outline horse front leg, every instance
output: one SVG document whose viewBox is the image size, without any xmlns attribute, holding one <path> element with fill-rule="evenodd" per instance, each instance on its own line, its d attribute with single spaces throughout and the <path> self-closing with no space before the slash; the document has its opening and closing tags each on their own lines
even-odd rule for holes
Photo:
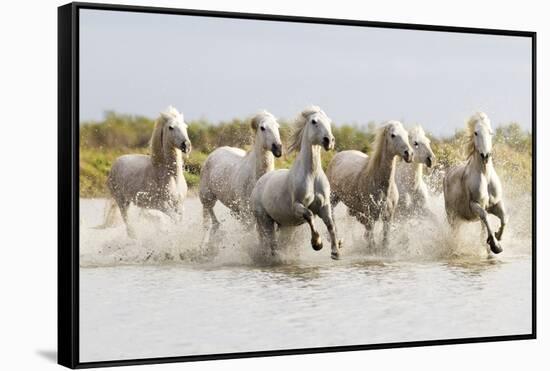
<svg viewBox="0 0 550 371">
<path fill-rule="evenodd" d="M 267 246 L 272 256 L 275 257 L 277 253 L 277 244 L 275 228 L 275 221 L 266 214 L 262 214 L 256 213 L 256 226 L 258 233 L 261 247 Z"/>
<path fill-rule="evenodd" d="M 498 231 L 496 232 L 495 236 L 499 242 L 502 238 L 502 235 L 505 227 L 508 222 L 508 218 L 509 219 L 502 201 L 501 201 L 496 204 L 492 206 L 488 209 L 488 212 L 498 217 L 500 221 L 500 227 Z"/>
<path fill-rule="evenodd" d="M 389 207 L 388 205 L 382 214 L 383 230 L 383 248 L 386 249 L 388 248 L 389 240 L 389 233 L 392 226 L 393 221 L 395 212 L 395 208 Z"/>
<path fill-rule="evenodd" d="M 342 242 L 341 240 L 337 240 L 336 229 L 332 212 L 332 208 L 330 202 L 319 209 L 319 215 L 325 224 L 329 233 L 331 241 L 331 258 L 337 261 L 340 257 L 340 250 Z"/>
<path fill-rule="evenodd" d="M 496 238 L 487 218 L 488 214 L 486 210 L 477 203 L 473 201 L 470 201 L 470 207 L 473 212 L 478 215 L 481 220 L 485 226 L 487 230 L 488 236 L 487 241 L 493 253 L 497 254 L 503 251 L 497 239 Z"/>
<path fill-rule="evenodd" d="M 318 232 L 316 231 L 313 218 L 314 214 L 302 204 L 296 201 L 293 205 L 293 210 L 294 214 L 298 217 L 304 218 L 308 224 L 310 228 L 311 232 L 311 243 L 312 247 L 316 252 L 322 249 L 323 245 L 322 241 Z"/>
</svg>

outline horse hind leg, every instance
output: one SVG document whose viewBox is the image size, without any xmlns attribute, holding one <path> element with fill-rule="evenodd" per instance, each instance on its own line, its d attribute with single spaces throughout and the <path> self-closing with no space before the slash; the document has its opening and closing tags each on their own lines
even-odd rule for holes
<svg viewBox="0 0 550 371">
<path fill-rule="evenodd" d="M 201 202 L 203 206 L 203 225 L 206 230 L 211 223 L 212 228 L 212 232 L 216 232 L 219 228 L 220 224 L 214 212 L 214 207 L 217 201 L 216 197 L 209 191 L 202 191 L 202 189 L 199 193 L 199 197 Z"/>
<path fill-rule="evenodd" d="M 202 239 L 201 246 L 204 246 L 207 239 L 209 244 L 214 241 L 214 237 L 219 229 L 220 223 L 217 218 L 214 212 L 214 207 L 215 201 L 212 203 L 203 204 L 203 235 Z M 211 228 L 208 227 L 211 226 Z"/>
<path fill-rule="evenodd" d="M 130 204 L 131 203 L 127 202 L 122 201 L 124 202 L 117 202 L 123 219 L 126 226 L 128 236 L 133 239 L 137 238 L 136 237 L 136 234 L 134 229 L 130 224 L 128 218 L 128 209 Z"/>
<path fill-rule="evenodd" d="M 117 222 L 117 216 L 118 216 L 117 212 L 118 206 L 115 200 L 113 199 L 109 199 L 105 207 L 104 214 L 104 222 L 100 225 L 94 227 L 94 229 L 103 229 L 110 228 L 116 226 Z"/>
</svg>

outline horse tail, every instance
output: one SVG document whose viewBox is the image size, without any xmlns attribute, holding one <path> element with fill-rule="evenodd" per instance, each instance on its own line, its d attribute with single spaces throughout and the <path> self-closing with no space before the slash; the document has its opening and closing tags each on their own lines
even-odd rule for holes
<svg viewBox="0 0 550 371">
<path fill-rule="evenodd" d="M 103 229 L 115 227 L 120 221 L 120 213 L 117 212 L 118 206 L 114 199 L 110 198 L 107 202 L 104 213 L 104 223 L 93 228 L 96 229 Z"/>
</svg>

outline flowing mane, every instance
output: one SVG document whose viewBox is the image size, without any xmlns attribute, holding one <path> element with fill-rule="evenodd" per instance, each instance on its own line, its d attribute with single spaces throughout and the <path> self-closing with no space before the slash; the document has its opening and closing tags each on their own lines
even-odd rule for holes
<svg viewBox="0 0 550 371">
<path fill-rule="evenodd" d="M 396 121 L 388 121 L 382 127 L 378 128 L 376 134 L 375 139 L 373 145 L 373 151 L 368 160 L 366 168 L 366 172 L 367 176 L 371 174 L 375 171 L 380 168 L 380 164 L 382 159 L 382 155 L 385 151 L 386 141 L 386 134 L 390 127 Z"/>
<path fill-rule="evenodd" d="M 298 151 L 300 148 L 303 135 L 306 125 L 308 117 L 312 114 L 317 113 L 321 113 L 326 116 L 326 114 L 317 106 L 312 105 L 303 110 L 297 117 L 294 124 L 294 129 L 291 135 L 290 139 L 290 143 L 288 148 L 288 152 Z"/>
<path fill-rule="evenodd" d="M 424 130 L 420 125 L 416 125 L 418 126 L 415 126 L 409 130 L 409 137 L 416 137 L 414 136 L 422 137 L 426 137 L 426 135 Z"/>
<path fill-rule="evenodd" d="M 183 116 L 175 107 L 169 106 L 166 111 L 160 113 L 160 117 L 156 120 L 151 139 L 150 144 L 150 148 L 152 160 L 154 164 L 160 164 L 164 162 L 165 153 L 163 147 L 164 147 L 163 134 L 164 128 L 167 123 L 172 119 L 177 119 L 183 121 Z"/>
<path fill-rule="evenodd" d="M 475 152 L 475 145 L 474 134 L 476 125 L 478 122 L 487 127 L 490 132 L 492 131 L 488 117 L 484 112 L 478 112 L 471 116 L 466 125 L 465 147 L 467 158 L 470 158 Z"/>
</svg>

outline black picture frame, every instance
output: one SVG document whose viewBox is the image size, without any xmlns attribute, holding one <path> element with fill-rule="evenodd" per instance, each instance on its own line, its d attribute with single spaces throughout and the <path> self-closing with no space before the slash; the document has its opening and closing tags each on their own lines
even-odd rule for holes
<svg viewBox="0 0 550 371">
<path fill-rule="evenodd" d="M 536 223 L 536 92 L 536 32 L 479 28 L 473 28 L 336 19 L 213 11 L 76 2 L 58 7 L 58 363 L 69 368 L 80 368 L 211 360 L 333 352 L 470 343 L 535 339 L 537 322 L 536 269 L 537 252 Z M 532 42 L 532 132 L 533 139 L 532 208 L 532 333 L 521 335 L 479 337 L 343 346 L 218 354 L 101 361 L 97 362 L 81 362 L 79 358 L 79 91 L 79 13 L 80 9 L 87 9 L 128 12 L 153 13 L 292 22 L 339 25 L 476 34 L 518 36 L 530 38 Z"/>
</svg>

